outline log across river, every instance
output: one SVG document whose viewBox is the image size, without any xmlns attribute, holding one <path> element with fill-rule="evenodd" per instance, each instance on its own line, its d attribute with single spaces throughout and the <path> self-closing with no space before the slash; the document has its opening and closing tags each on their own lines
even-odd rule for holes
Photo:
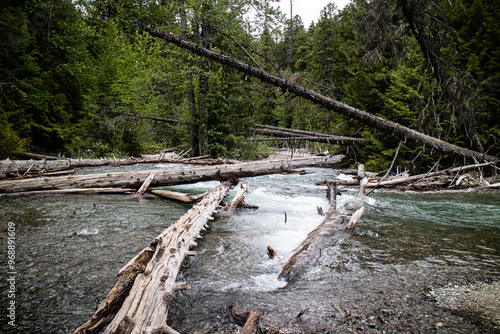
<svg viewBox="0 0 500 334">
<path fill-rule="evenodd" d="M 273 160 L 266 160 L 251 162 L 245 162 L 237 164 L 210 166 L 167 168 L 160 170 L 155 170 L 155 177 L 151 183 L 151 187 L 193 183 L 212 180 L 227 180 L 232 176 L 245 177 L 286 172 L 296 168 L 311 166 L 320 167 L 335 167 L 343 158 L 343 154 L 334 156 L 318 156 L 306 158 Z M 30 179 L 0 181 L 0 193 L 9 193 L 64 189 L 103 188 L 139 188 L 150 175 L 152 171 L 139 171 L 137 172 L 107 173 L 103 174 L 79 175 Z"/>
</svg>

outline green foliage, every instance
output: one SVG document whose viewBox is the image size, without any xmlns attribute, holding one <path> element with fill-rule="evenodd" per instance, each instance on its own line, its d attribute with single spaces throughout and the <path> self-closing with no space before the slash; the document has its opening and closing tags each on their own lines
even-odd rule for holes
<svg viewBox="0 0 500 334">
<path fill-rule="evenodd" d="M 233 57 L 252 63 L 244 47 L 264 70 L 358 108 L 463 146 L 471 146 L 470 134 L 459 125 L 469 119 L 478 130 L 479 142 L 493 154 L 499 153 L 500 131 L 500 43 L 500 9 L 492 2 L 481 0 L 438 1 L 439 5 L 426 7 L 420 19 L 428 23 L 429 37 L 437 55 L 449 62 L 445 69 L 458 82 L 455 93 L 443 98 L 442 89 L 402 14 L 396 10 L 396 2 L 356 0 L 340 11 L 331 3 L 324 8 L 316 24 L 305 27 L 300 16 L 295 16 L 291 25 L 272 5 L 275 1 L 178 1 L 86 0 L 72 1 L 6 0 L 0 11 L 0 148 L 0 157 L 6 157 L 25 150 L 92 156 L 137 155 L 171 146 L 221 156 L 241 158 L 258 157 L 269 153 L 269 145 L 245 143 L 247 129 L 258 123 L 350 135 L 364 135 L 365 143 L 356 146 L 355 157 L 373 171 L 384 169 L 390 164 L 399 140 L 390 135 L 369 128 L 237 72 L 152 38 L 137 29 L 140 23 L 145 23 Z M 420 152 L 420 148 L 402 145 L 397 163 L 425 169 L 437 158 Z M 179 121 L 172 123 L 132 118 L 124 114 L 160 117 Z M 459 103 L 449 100 L 452 95 L 464 106 L 471 106 L 471 116 L 456 107 Z M 290 35 L 293 35 L 292 62 L 289 67 Z M 251 8 L 257 13 L 253 19 L 244 14 Z M 178 18 L 187 12 L 185 28 Z M 472 90 L 478 90 L 479 96 L 471 97 Z"/>
</svg>

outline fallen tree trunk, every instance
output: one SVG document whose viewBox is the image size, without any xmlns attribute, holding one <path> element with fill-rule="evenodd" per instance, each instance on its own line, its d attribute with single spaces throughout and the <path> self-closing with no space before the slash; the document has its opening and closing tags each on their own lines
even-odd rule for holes
<svg viewBox="0 0 500 334">
<path fill-rule="evenodd" d="M 308 136 L 294 136 L 292 137 L 285 137 L 263 138 L 257 138 L 248 140 L 247 142 L 253 142 L 276 141 L 288 141 L 299 140 L 317 142 L 323 142 L 333 144 L 343 144 L 363 141 L 356 138 L 343 137 L 331 138 L 320 137 Z"/>
<path fill-rule="evenodd" d="M 277 173 L 285 172 L 296 168 L 309 166 L 326 167 L 333 167 L 339 164 L 344 157 L 340 155 L 327 157 L 321 156 L 306 158 L 249 162 L 236 164 L 211 166 L 167 168 L 153 171 L 157 174 L 151 183 L 151 187 L 193 183 L 212 180 L 224 180 L 232 176 L 247 177 Z M 139 188 L 152 171 L 136 171 L 134 172 L 126 172 L 99 174 L 79 175 L 45 178 L 0 181 L 0 193 L 8 193 L 43 190 L 82 188 L 104 188 L 108 187 L 121 188 Z"/>
<path fill-rule="evenodd" d="M 257 124 L 255 126 L 256 129 L 271 130 L 281 133 L 285 136 L 288 134 L 300 135 L 304 136 L 327 137 L 343 137 L 343 136 L 336 134 L 317 132 L 308 131 L 302 130 L 292 129 L 281 127 L 267 125 Z M 350 138 L 355 139 L 359 141 L 363 141 L 363 138 L 359 138 L 347 137 Z"/>
<path fill-rule="evenodd" d="M 253 133 L 271 136 L 275 136 L 277 138 L 254 139 L 249 141 L 279 140 L 306 140 L 319 142 L 336 143 L 346 143 L 361 142 L 364 140 L 362 138 L 358 138 L 336 135 L 325 134 L 313 132 L 302 131 L 296 130 L 298 132 L 292 131 L 286 131 L 287 129 L 282 128 L 278 128 L 279 130 L 258 127 L 251 130 Z"/>
<path fill-rule="evenodd" d="M 142 29 L 151 35 L 162 39 L 165 41 L 186 49 L 196 54 L 234 68 L 259 79 L 264 82 L 279 87 L 285 92 L 289 92 L 320 105 L 328 109 L 344 115 L 349 118 L 353 119 L 401 138 L 437 151 L 463 157 L 474 159 L 499 162 L 499 158 L 479 152 L 457 146 L 436 138 L 424 134 L 394 122 L 379 117 L 362 110 L 352 107 L 316 92 L 303 87 L 294 82 L 270 74 L 260 69 L 253 67 L 238 60 L 204 48 L 196 44 L 190 43 L 179 38 L 171 34 L 160 31 L 148 26 L 141 25 Z"/>
<path fill-rule="evenodd" d="M 71 168 L 70 164 L 68 160 L 13 160 L 8 159 L 0 161 L 0 165 L 1 177 L 4 178 L 7 174 L 12 173 L 24 173 L 29 171 L 36 172 L 44 170 L 51 171 L 58 171 Z"/>
<path fill-rule="evenodd" d="M 171 119 L 162 117 L 151 116 L 147 116 L 136 114 L 123 112 L 108 110 L 105 111 L 108 113 L 117 114 L 123 116 L 133 118 L 138 118 L 147 119 L 164 122 L 174 124 L 190 124 L 179 120 L 175 119 Z"/>
<path fill-rule="evenodd" d="M 92 316 L 90 320 L 75 330 L 74 334 L 86 334 L 99 333 L 102 328 L 110 322 L 123 303 L 133 285 L 135 279 L 139 274 L 143 273 L 147 265 L 154 255 L 157 245 L 157 244 L 154 240 L 151 245 L 143 250 L 131 260 L 119 271 L 117 281 L 112 289 L 105 298 L 98 306 L 97 310 Z"/>
<path fill-rule="evenodd" d="M 155 248 L 154 253 L 143 271 L 137 274 L 134 280 L 133 286 L 118 312 L 106 329 L 104 333 L 127 333 L 131 334 L 154 333 L 163 333 L 167 331 L 168 327 L 166 323 L 169 305 L 173 297 L 175 291 L 187 288 L 186 284 L 176 283 L 176 278 L 185 257 L 190 254 L 189 248 L 196 246 L 196 239 L 219 204 L 227 194 L 234 182 L 226 181 L 215 188 L 198 204 L 191 209 L 173 225 L 157 237 L 154 242 Z"/>
<path fill-rule="evenodd" d="M 234 163 L 234 161 L 225 158 L 209 159 L 206 157 L 184 158 L 186 159 L 175 158 L 176 154 L 163 154 L 151 155 L 143 158 L 111 159 L 74 159 L 70 158 L 66 159 L 50 160 L 12 160 L 8 159 L 0 161 L 0 177 L 3 178 L 10 174 L 17 173 L 33 173 L 52 172 L 66 170 L 73 168 L 95 167 L 108 166 L 117 166 L 130 165 L 142 163 L 169 163 L 188 164 L 211 165 L 225 164 Z"/>
<path fill-rule="evenodd" d="M 305 269 L 321 255 L 321 251 L 325 246 L 333 244 L 340 241 L 348 235 L 352 233 L 357 223 L 363 212 L 363 207 L 354 213 L 348 224 L 345 224 L 339 212 L 336 207 L 336 196 L 341 194 L 336 188 L 336 183 L 328 183 L 329 209 L 322 223 L 307 235 L 306 239 L 295 249 L 287 262 L 279 274 L 278 278 L 287 282 L 291 282 L 305 271 Z"/>
<path fill-rule="evenodd" d="M 54 156 L 39 154 L 32 153 L 26 152 L 20 153 L 21 156 L 27 157 L 33 159 L 39 159 L 52 160 L 56 160 L 59 158 L 55 156 Z"/>
<path fill-rule="evenodd" d="M 39 191 L 28 191 L 20 193 L 6 193 L 0 194 L 0 196 L 19 196 L 20 194 L 25 195 L 41 195 L 64 194 L 123 194 L 132 193 L 136 191 L 136 189 L 128 188 L 74 188 L 70 189 L 45 190 Z"/>
<path fill-rule="evenodd" d="M 193 203 L 198 201 L 202 199 L 206 194 L 207 193 L 205 193 L 198 195 L 194 195 L 176 192 L 170 191 L 169 190 L 151 189 L 152 190 L 147 190 L 151 193 L 158 196 L 169 199 L 179 201 L 185 203 Z"/>
</svg>

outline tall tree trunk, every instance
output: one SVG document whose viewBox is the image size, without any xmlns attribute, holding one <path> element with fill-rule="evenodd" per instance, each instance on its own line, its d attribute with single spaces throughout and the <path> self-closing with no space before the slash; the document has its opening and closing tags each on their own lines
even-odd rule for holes
<svg viewBox="0 0 500 334">
<path fill-rule="evenodd" d="M 289 34 L 289 52 L 288 67 L 290 72 L 294 71 L 293 70 L 293 22 L 293 0 L 290 0 L 290 15 Z"/>
<path fill-rule="evenodd" d="M 198 120 L 199 122 L 198 133 L 199 151 L 200 155 L 205 155 L 209 154 L 207 132 L 207 121 L 208 109 L 206 104 L 207 96 L 209 92 L 209 80 L 206 73 L 209 71 L 208 59 L 200 60 L 200 66 L 202 70 L 199 78 L 200 82 L 200 95 L 199 116 Z M 204 3 L 202 8 L 203 16 L 201 23 L 201 44 L 205 49 L 210 49 L 210 43 L 209 22 L 208 18 L 210 9 L 209 5 Z"/>
<path fill-rule="evenodd" d="M 187 79 L 188 83 L 187 94 L 188 102 L 190 113 L 193 117 L 190 123 L 190 132 L 191 152 L 192 156 L 197 156 L 201 155 L 200 153 L 198 139 L 198 128 L 197 124 L 198 120 L 195 115 L 197 114 L 196 107 L 195 93 L 192 81 L 192 75 L 190 72 Z M 178 0 L 181 25 L 182 40 L 188 42 L 187 22 L 187 18 L 184 0 Z M 186 56 L 185 60 L 187 64 L 189 62 Z"/>
<path fill-rule="evenodd" d="M 235 68 L 259 79 L 264 82 L 277 86 L 296 95 L 320 105 L 328 109 L 339 113 L 373 127 L 419 145 L 423 145 L 430 149 L 460 157 L 473 158 L 478 160 L 499 161 L 497 157 L 457 146 L 436 138 L 429 136 L 394 122 L 379 117 L 362 110 L 352 107 L 311 90 L 305 88 L 295 83 L 290 82 L 285 79 L 270 74 L 235 59 L 203 48 L 198 45 L 186 42 L 168 33 L 162 32 L 147 26 L 142 26 L 142 28 L 153 36 L 160 38 L 168 42 L 189 50 L 194 53 L 216 61 L 222 64 Z"/>
</svg>

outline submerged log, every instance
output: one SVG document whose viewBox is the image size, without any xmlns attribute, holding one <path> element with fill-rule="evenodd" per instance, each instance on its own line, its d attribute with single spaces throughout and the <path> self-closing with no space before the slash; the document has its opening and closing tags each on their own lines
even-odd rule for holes
<svg viewBox="0 0 500 334">
<path fill-rule="evenodd" d="M 313 263 L 320 255 L 320 250 L 324 247 L 325 243 L 334 243 L 334 235 L 345 235 L 345 227 L 341 226 L 342 221 L 341 217 L 336 211 L 329 211 L 321 224 L 308 234 L 305 240 L 296 248 L 279 274 L 278 278 L 287 282 L 292 282 L 297 277 L 303 273 L 310 263 Z"/>
<path fill-rule="evenodd" d="M 330 202 L 329 209 L 323 222 L 307 235 L 306 239 L 295 249 L 278 276 L 278 278 L 287 282 L 291 282 L 297 277 L 304 272 L 309 265 L 319 258 L 321 251 L 326 245 L 330 245 L 341 240 L 352 233 L 357 223 L 363 212 L 363 207 L 355 212 L 347 226 L 336 208 L 336 196 L 340 194 L 335 183 L 332 182 L 328 184 L 327 196 Z"/>
<path fill-rule="evenodd" d="M 234 68 L 254 77 L 266 83 L 279 87 L 285 92 L 289 92 L 326 108 L 344 115 L 349 118 L 356 120 L 390 134 L 419 145 L 424 145 L 428 148 L 433 149 L 439 152 L 448 153 L 459 157 L 498 162 L 500 158 L 457 146 L 414 130 L 397 123 L 390 121 L 356 108 L 350 106 L 299 85 L 295 82 L 291 82 L 284 78 L 272 75 L 260 69 L 253 67 L 238 60 L 204 48 L 196 44 L 188 42 L 177 37 L 172 34 L 163 32 L 148 26 L 141 25 L 141 28 L 152 36 L 160 38 L 167 42 L 188 50 L 196 54 Z"/>
<path fill-rule="evenodd" d="M 175 223 L 158 236 L 152 243 L 120 270 L 117 282 L 106 298 L 99 306 L 97 311 L 88 322 L 75 331 L 75 334 L 86 333 L 97 333 L 109 323 L 104 333 L 170 333 L 175 332 L 166 325 L 167 314 L 169 305 L 175 291 L 186 288 L 186 286 L 176 283 L 177 275 L 185 257 L 191 255 L 190 248 L 196 246 L 195 240 L 198 236 L 217 206 L 227 194 L 233 183 L 227 181 L 222 183 L 214 189 L 199 203 L 191 209 Z"/>
<path fill-rule="evenodd" d="M 192 183 L 213 180 L 224 180 L 232 176 L 245 177 L 285 172 L 295 168 L 310 166 L 325 167 L 335 167 L 343 159 L 344 155 L 338 155 L 329 157 L 319 156 L 306 158 L 258 161 L 227 165 L 168 168 L 153 171 L 156 173 L 155 179 L 151 182 L 151 186 L 163 186 Z M 124 172 L 67 176 L 47 178 L 25 179 L 13 181 L 9 180 L 0 181 L 0 193 L 7 193 L 31 191 L 79 188 L 99 188 L 103 187 L 128 188 L 137 188 L 141 186 L 152 171 L 137 171 L 133 172 Z"/>
</svg>

